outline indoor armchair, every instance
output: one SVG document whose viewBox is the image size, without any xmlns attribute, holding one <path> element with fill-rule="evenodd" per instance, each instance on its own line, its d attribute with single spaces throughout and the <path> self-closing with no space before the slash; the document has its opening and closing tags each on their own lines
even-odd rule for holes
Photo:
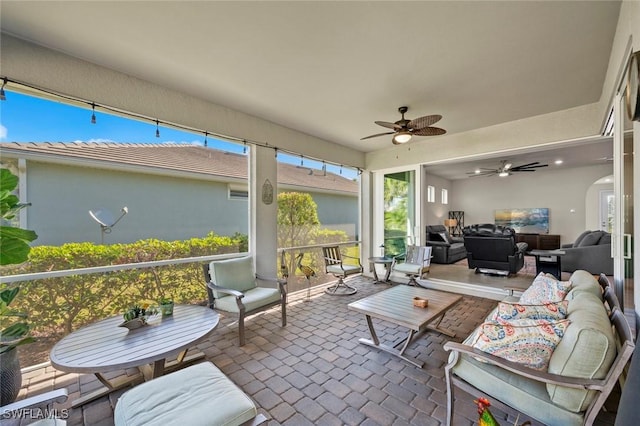
<svg viewBox="0 0 640 426">
<path fill-rule="evenodd" d="M 464 227 L 464 245 L 466 249 L 469 269 L 476 269 L 476 272 L 491 273 L 506 275 L 517 273 L 524 265 L 524 256 L 527 249 L 527 243 L 516 243 L 515 232 L 512 228 L 491 224 L 482 224 Z"/>
<path fill-rule="evenodd" d="M 458 237 L 452 237 L 444 225 L 431 225 L 426 227 L 426 245 L 432 247 L 432 262 L 439 264 L 449 264 L 454 263 L 466 257 L 466 252 L 463 239 Z"/>
<path fill-rule="evenodd" d="M 286 311 L 287 295 L 285 286 L 287 281 L 270 278 L 265 278 L 254 274 L 253 261 L 252 257 L 244 257 L 211 262 L 203 266 L 209 301 L 209 308 L 237 315 L 239 326 L 239 343 L 242 347 L 245 343 L 244 319 L 248 315 L 262 311 L 277 305 L 281 305 L 282 327 L 286 326 Z M 263 286 L 267 282 L 275 283 L 277 288 Z"/>
</svg>

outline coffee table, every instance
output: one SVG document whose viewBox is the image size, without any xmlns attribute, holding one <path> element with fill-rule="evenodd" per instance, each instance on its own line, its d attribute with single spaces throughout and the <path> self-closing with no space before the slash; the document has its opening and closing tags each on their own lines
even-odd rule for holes
<svg viewBox="0 0 640 426">
<path fill-rule="evenodd" d="M 117 325 L 123 322 L 122 316 L 112 317 L 83 327 L 61 339 L 53 348 L 50 353 L 51 364 L 58 370 L 76 373 L 93 373 L 105 387 L 97 390 L 73 402 L 72 407 L 76 407 L 101 397 L 118 389 L 158 377 L 166 373 L 191 364 L 203 358 L 204 354 L 200 353 L 187 357 L 187 350 L 207 337 L 217 326 L 220 314 L 206 307 L 194 305 L 176 305 L 172 316 L 152 316 L 146 325 L 134 330 L 129 330 Z M 102 373 L 137 367 L 140 373 L 111 380 Z M 166 358 L 177 357 L 174 361 L 166 362 Z"/>
<path fill-rule="evenodd" d="M 561 278 L 562 269 L 561 264 L 561 257 L 565 255 L 566 251 L 557 249 L 553 250 L 537 250 L 526 251 L 526 255 L 534 256 L 536 261 L 536 274 L 543 272 L 553 274 L 557 279 Z"/>
<path fill-rule="evenodd" d="M 463 298 L 454 294 L 417 287 L 402 285 L 398 285 L 349 304 L 348 308 L 365 314 L 370 333 L 371 339 L 359 339 L 360 343 L 377 348 L 396 356 L 418 367 L 422 367 L 423 362 L 411 357 L 405 356 L 404 353 L 413 339 L 416 333 L 430 329 L 454 337 L 455 333 L 439 328 L 439 324 L 448 310 Z M 372 318 L 376 318 L 402 326 L 409 329 L 407 338 L 395 346 L 403 345 L 400 351 L 394 347 L 383 344 L 379 341 L 373 325 Z M 428 308 L 414 307 L 413 302 L 413 297 L 418 297 L 428 299 Z"/>
</svg>

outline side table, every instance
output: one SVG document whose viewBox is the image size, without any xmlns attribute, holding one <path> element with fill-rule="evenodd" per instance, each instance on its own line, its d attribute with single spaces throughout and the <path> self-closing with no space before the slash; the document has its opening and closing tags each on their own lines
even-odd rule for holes
<svg viewBox="0 0 640 426">
<path fill-rule="evenodd" d="M 536 274 L 543 272 L 553 274 L 557 279 L 561 279 L 561 274 L 562 270 L 561 265 L 561 257 L 567 253 L 562 250 L 532 250 L 525 253 L 528 255 L 534 256 L 536 261 Z"/>
<path fill-rule="evenodd" d="M 371 257 L 368 259 L 370 266 L 370 268 L 373 272 L 375 283 L 390 283 L 390 279 L 389 279 L 391 271 L 391 266 L 395 259 L 388 257 Z M 376 268 L 376 264 L 380 264 L 384 265 L 385 269 L 385 275 L 384 280 L 380 280 L 377 273 Z"/>
</svg>

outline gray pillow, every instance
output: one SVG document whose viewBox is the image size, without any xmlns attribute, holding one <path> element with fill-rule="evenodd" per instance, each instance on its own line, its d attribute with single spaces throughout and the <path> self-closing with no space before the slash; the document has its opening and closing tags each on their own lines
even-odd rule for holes
<svg viewBox="0 0 640 426">
<path fill-rule="evenodd" d="M 597 245 L 599 240 L 600 240 L 604 233 L 603 231 L 594 231 L 584 237 L 579 244 L 578 247 Z"/>
<path fill-rule="evenodd" d="M 602 245 L 611 244 L 611 234 L 609 233 L 605 233 L 601 238 L 598 243 L 598 245 Z"/>
<path fill-rule="evenodd" d="M 578 247 L 585 236 L 591 233 L 593 231 L 587 230 L 578 236 L 573 245 L 573 247 Z"/>
</svg>

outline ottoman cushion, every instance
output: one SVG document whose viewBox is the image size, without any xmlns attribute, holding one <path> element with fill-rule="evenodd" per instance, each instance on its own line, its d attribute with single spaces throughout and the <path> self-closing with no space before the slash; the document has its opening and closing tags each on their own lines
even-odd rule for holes
<svg viewBox="0 0 640 426">
<path fill-rule="evenodd" d="M 201 426 L 206 425 L 239 425 L 257 416 L 257 410 L 251 399 L 216 367 L 210 362 L 197 364 L 139 385 L 124 393 L 119 399 L 114 412 L 114 422 L 116 426 L 151 425 Z"/>
</svg>

